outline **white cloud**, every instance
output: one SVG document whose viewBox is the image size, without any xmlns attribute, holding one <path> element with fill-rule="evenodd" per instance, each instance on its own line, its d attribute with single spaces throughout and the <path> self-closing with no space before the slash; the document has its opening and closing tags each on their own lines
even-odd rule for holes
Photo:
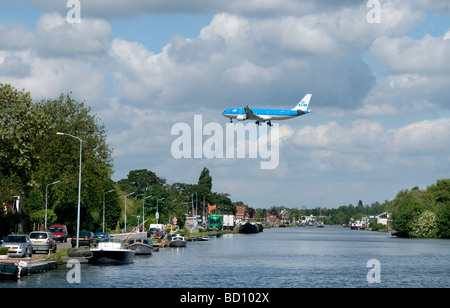
<svg viewBox="0 0 450 308">
<path fill-rule="evenodd" d="M 357 120 L 349 124 L 340 124 L 334 121 L 315 126 L 308 125 L 293 133 L 291 139 L 295 149 L 309 156 L 309 161 L 304 162 L 309 169 L 326 170 L 341 170 L 347 168 L 351 171 L 360 172 L 374 171 L 381 166 L 386 166 L 390 168 L 396 168 L 398 164 L 413 168 L 419 163 L 437 168 L 440 163 L 445 165 L 448 156 L 447 151 L 450 146 L 450 118 L 442 118 L 435 120 L 426 120 L 410 124 L 402 127 L 389 129 L 384 128 L 381 123 L 367 120 Z"/>
<path fill-rule="evenodd" d="M 375 40 L 371 48 L 371 57 L 380 64 L 387 67 L 389 71 L 395 74 L 446 74 L 450 73 L 450 40 L 445 40 L 441 38 L 426 35 L 422 39 L 416 40 L 409 37 L 394 38 L 390 38 L 383 36 Z"/>
</svg>

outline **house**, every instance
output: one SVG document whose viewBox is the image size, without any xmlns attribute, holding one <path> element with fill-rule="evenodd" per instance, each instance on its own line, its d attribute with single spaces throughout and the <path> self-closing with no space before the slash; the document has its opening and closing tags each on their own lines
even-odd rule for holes
<svg viewBox="0 0 450 308">
<path fill-rule="evenodd" d="M 265 219 L 266 223 L 274 224 L 278 222 L 278 218 L 276 213 L 266 212 L 266 214 Z"/>
<path fill-rule="evenodd" d="M 382 213 L 376 216 L 377 224 L 387 225 L 390 218 L 390 213 L 386 212 Z"/>
</svg>

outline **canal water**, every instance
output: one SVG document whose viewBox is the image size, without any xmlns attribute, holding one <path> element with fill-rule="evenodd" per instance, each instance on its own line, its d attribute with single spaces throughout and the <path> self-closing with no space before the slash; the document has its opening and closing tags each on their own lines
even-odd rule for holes
<svg viewBox="0 0 450 308">
<path fill-rule="evenodd" d="M 98 266 L 82 264 L 79 272 L 80 283 L 69 283 L 67 277 L 71 269 L 62 264 L 58 269 L 25 277 L 17 281 L 0 281 L 0 288 L 11 287 L 118 287 L 122 288 L 143 287 L 169 288 L 263 288 L 368 287 L 450 287 L 450 241 L 434 239 L 404 239 L 393 237 L 385 233 L 351 230 L 337 226 L 327 226 L 323 228 L 310 227 L 272 228 L 258 234 L 242 234 L 224 235 L 218 238 L 212 237 L 206 242 L 189 242 L 186 248 L 164 248 L 150 256 L 136 256 L 133 264 L 118 266 Z"/>
</svg>

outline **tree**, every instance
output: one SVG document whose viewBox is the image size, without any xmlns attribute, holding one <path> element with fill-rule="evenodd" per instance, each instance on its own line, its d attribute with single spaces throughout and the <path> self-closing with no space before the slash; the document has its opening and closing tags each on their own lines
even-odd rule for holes
<svg viewBox="0 0 450 308">
<path fill-rule="evenodd" d="M 198 184 L 199 185 L 206 187 L 209 192 L 211 192 L 212 188 L 212 176 L 211 178 L 209 169 L 205 168 L 204 167 L 199 177 Z"/>
<path fill-rule="evenodd" d="M 81 229 L 95 230 L 101 226 L 102 220 L 102 206 L 103 192 L 113 188 L 110 183 L 110 177 L 112 173 L 112 164 L 111 151 L 106 143 L 106 135 L 104 125 L 100 123 L 96 115 L 91 114 L 91 109 L 72 99 L 69 94 L 62 94 L 56 99 L 47 99 L 35 104 L 34 111 L 44 117 L 47 126 L 45 132 L 33 141 L 33 156 L 38 158 L 35 165 L 36 170 L 33 178 L 36 185 L 35 189 L 40 189 L 44 197 L 46 185 L 56 180 L 61 182 L 52 187 L 49 202 L 61 223 L 66 224 L 71 232 L 75 229 L 77 219 L 78 185 L 80 143 L 73 138 L 66 136 L 57 136 L 57 132 L 67 133 L 82 139 L 82 171 L 80 217 Z"/>
<path fill-rule="evenodd" d="M 8 84 L 0 84 L 0 174 L 6 177 L 17 176 L 20 181 L 20 185 L 25 191 L 34 186 L 33 177 L 35 170 L 35 166 L 40 157 L 35 155 L 36 139 L 42 138 L 47 132 L 48 128 L 48 121 L 44 114 L 38 110 L 32 102 L 30 94 L 24 90 L 19 91 Z"/>
</svg>

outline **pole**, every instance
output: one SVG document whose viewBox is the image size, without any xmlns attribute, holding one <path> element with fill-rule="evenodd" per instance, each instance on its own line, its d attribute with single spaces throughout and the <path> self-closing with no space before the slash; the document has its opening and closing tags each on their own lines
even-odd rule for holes
<svg viewBox="0 0 450 308">
<path fill-rule="evenodd" d="M 56 184 L 60 182 L 60 180 L 57 181 L 46 185 L 46 189 L 45 204 L 45 221 L 44 225 L 46 231 L 47 229 L 47 198 L 48 190 L 48 186 Z"/>
<path fill-rule="evenodd" d="M 145 231 L 145 219 L 144 204 L 144 200 L 153 196 L 148 196 L 144 198 L 143 197 L 142 204 L 143 218 L 142 222 L 143 220 L 143 231 Z"/>
<path fill-rule="evenodd" d="M 79 240 L 80 220 L 80 210 L 81 190 L 81 175 L 82 149 L 82 144 L 83 140 L 75 136 L 69 134 L 57 132 L 57 135 L 66 135 L 74 138 L 79 140 L 80 144 L 80 148 L 79 165 L 79 174 L 78 193 L 78 199 L 77 218 L 77 234 L 76 247 L 78 250 L 79 246 Z"/>
<path fill-rule="evenodd" d="M 125 227 L 124 225 L 125 229 L 125 234 L 127 231 L 127 214 L 126 216 L 127 210 L 127 206 L 126 202 L 127 196 L 134 194 L 135 192 L 131 193 L 130 193 L 126 195 L 125 196 L 125 215 L 124 219 Z"/>
<path fill-rule="evenodd" d="M 113 189 L 111 190 L 110 190 L 104 193 L 103 196 L 103 232 L 105 232 L 105 196 L 106 194 L 111 192 L 115 190 Z"/>
<path fill-rule="evenodd" d="M 156 224 L 158 224 L 159 218 L 158 206 L 158 202 L 163 200 L 166 198 L 162 198 L 157 200 L 156 215 L 155 213 L 156 220 Z"/>
</svg>

